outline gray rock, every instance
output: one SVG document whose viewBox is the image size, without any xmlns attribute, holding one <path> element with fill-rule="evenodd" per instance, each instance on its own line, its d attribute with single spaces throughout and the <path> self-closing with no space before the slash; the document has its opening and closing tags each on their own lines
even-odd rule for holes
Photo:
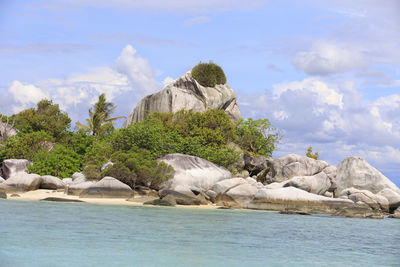
<svg viewBox="0 0 400 267">
<path fill-rule="evenodd" d="M 0 176 L 0 183 L 4 182 L 6 180 Z"/>
<path fill-rule="evenodd" d="M 85 190 L 94 184 L 92 181 L 89 181 L 81 183 L 76 183 L 68 184 L 66 188 L 66 191 L 68 195 L 78 195 L 78 196 Z"/>
<path fill-rule="evenodd" d="M 0 188 L 5 189 L 3 190 L 7 193 L 17 193 L 30 191 L 39 189 L 40 183 L 41 185 L 42 180 L 41 176 L 36 174 L 30 174 L 23 172 L 19 172 L 13 176 L 9 178 L 4 182 L 0 184 Z"/>
<path fill-rule="evenodd" d="M 361 190 L 354 188 L 348 188 L 346 189 L 345 189 L 340 192 L 340 196 L 347 196 L 348 198 L 356 203 L 358 202 L 362 202 L 366 204 L 374 210 L 378 210 L 389 211 L 389 201 L 384 197 L 380 195 L 374 194 L 371 192 L 367 190 Z"/>
<path fill-rule="evenodd" d="M 0 189 L 0 199 L 7 199 L 7 195 L 5 191 L 2 189 Z"/>
<path fill-rule="evenodd" d="M 174 202 L 174 199 L 171 199 L 167 197 L 164 199 L 157 199 L 149 201 L 143 203 L 143 205 L 147 205 L 164 206 L 175 206 L 176 204 L 176 202 Z"/>
<path fill-rule="evenodd" d="M 143 197 L 145 196 L 150 197 L 154 197 L 159 198 L 158 192 L 154 190 L 149 188 L 149 187 L 142 186 L 137 186 L 133 191 L 135 192 L 133 193 L 134 197 L 138 196 L 142 196 Z"/>
<path fill-rule="evenodd" d="M 248 203 L 253 200 L 254 196 L 258 191 L 257 186 L 246 183 L 245 184 L 241 184 L 228 190 L 228 191 L 222 194 L 224 195 L 220 198 L 222 201 L 218 201 L 218 196 L 217 199 L 217 203 L 221 205 L 221 202 L 223 206 L 230 207 L 234 207 L 247 208 Z"/>
<path fill-rule="evenodd" d="M 113 161 L 112 163 L 110 159 L 109 161 L 102 165 L 100 168 L 101 171 L 105 170 L 105 169 L 113 166 L 114 165 Z"/>
<path fill-rule="evenodd" d="M 172 199 L 174 200 L 176 204 L 183 205 L 199 205 L 201 204 L 201 200 L 197 199 L 195 196 L 193 197 L 171 190 L 162 190 L 160 194 L 160 198 L 163 199 Z"/>
<path fill-rule="evenodd" d="M 327 175 L 323 172 L 321 172 L 317 174 L 312 176 L 296 176 L 288 180 L 284 185 L 284 187 L 287 187 L 292 186 L 306 191 L 315 194 L 319 195 L 323 195 L 331 186 L 331 184 L 330 180 Z"/>
<path fill-rule="evenodd" d="M 399 210 L 395 210 L 392 215 L 391 213 L 388 217 L 389 218 L 393 218 L 400 219 L 400 211 Z"/>
<path fill-rule="evenodd" d="M 311 213 L 327 213 L 329 214 L 333 212 L 338 208 L 350 206 L 354 206 L 354 202 L 350 200 L 330 198 L 306 192 L 306 191 L 293 187 L 283 187 L 285 188 L 269 189 L 263 188 L 258 190 L 253 199 L 248 205 L 248 208 L 254 209 L 275 210 L 280 211 L 287 208 L 292 209 L 297 209 L 306 210 Z"/>
<path fill-rule="evenodd" d="M 218 182 L 212 186 L 211 190 L 217 194 L 222 194 L 233 188 L 242 184 L 246 184 L 247 183 L 245 179 L 241 178 L 232 178 L 230 179 L 226 179 Z"/>
<path fill-rule="evenodd" d="M 388 200 L 390 212 L 391 212 L 397 209 L 400 205 L 400 194 L 398 194 L 392 190 L 387 188 L 382 190 L 376 195 L 379 195 L 384 197 Z"/>
<path fill-rule="evenodd" d="M 127 185 L 116 179 L 112 177 L 103 177 L 99 182 L 93 183 L 81 192 L 79 195 L 80 198 L 130 198 L 133 194 L 133 190 Z"/>
<path fill-rule="evenodd" d="M 345 159 L 338 165 L 337 170 L 337 175 L 335 179 L 338 189 L 338 193 L 345 189 L 353 187 L 357 189 L 363 190 L 367 190 L 375 194 L 379 193 L 382 189 L 390 189 L 400 195 L 400 189 L 380 172 L 369 164 L 366 161 L 359 157 L 350 157 Z"/>
<path fill-rule="evenodd" d="M 156 112 L 176 112 L 182 110 L 192 110 L 195 112 L 204 112 L 209 108 L 223 110 L 229 115 L 232 120 L 240 120 L 242 117 L 236 101 L 237 97 L 234 91 L 227 85 L 217 85 L 214 87 L 203 87 L 192 77 L 190 71 L 179 78 L 172 83 L 166 86 L 163 90 L 151 95 L 147 96 L 140 101 L 128 117 L 124 124 L 124 128 L 134 122 L 143 121 L 147 113 Z"/>
<path fill-rule="evenodd" d="M 168 189 L 173 190 L 180 185 L 189 187 L 191 191 L 205 192 L 211 188 L 216 183 L 222 180 L 231 178 L 231 173 L 226 169 L 216 165 L 206 160 L 193 156 L 181 154 L 168 154 L 158 159 L 158 161 L 162 161 L 172 166 L 175 171 L 174 177 L 166 182 L 160 187 L 163 189 Z"/>
<path fill-rule="evenodd" d="M 47 189 L 51 190 L 64 189 L 65 187 L 65 185 L 62 180 L 56 177 L 48 175 L 44 175 L 46 176 L 42 176 L 42 182 L 39 188 L 42 189 Z"/>
<path fill-rule="evenodd" d="M 8 138 L 13 136 L 17 134 L 18 132 L 18 130 L 11 125 L 7 123 L 3 122 L 0 121 L 0 141 L 6 141 Z"/>
<path fill-rule="evenodd" d="M 256 175 L 260 173 L 262 171 L 268 168 L 268 161 L 272 159 L 262 156 L 254 156 L 248 153 L 245 153 L 243 157 L 244 159 L 245 164 L 244 168 L 248 171 L 250 176 Z"/>
<path fill-rule="evenodd" d="M 63 178 L 62 180 L 65 185 L 70 184 L 74 183 L 73 182 L 72 178 Z"/>
<path fill-rule="evenodd" d="M 280 182 L 288 180 L 296 176 L 312 176 L 317 174 L 321 172 L 330 165 L 324 161 L 316 160 L 305 156 L 301 156 L 294 154 L 290 154 L 285 156 L 278 159 L 267 159 L 268 166 L 267 171 L 263 174 L 265 175 L 264 179 L 268 185 L 269 184 L 275 182 Z"/>
<path fill-rule="evenodd" d="M 28 160 L 24 159 L 7 159 L 3 161 L 3 162 L 1 170 L 2 170 L 2 177 L 7 180 L 9 178 L 19 173 L 24 172 L 28 169 L 28 166 L 32 163 Z"/>
<path fill-rule="evenodd" d="M 40 200 L 40 201 L 44 201 L 61 202 L 84 202 L 84 201 L 76 199 L 70 199 L 55 197 L 48 197 Z"/>
<path fill-rule="evenodd" d="M 77 172 L 72 175 L 72 179 L 73 183 L 81 183 L 86 182 L 88 181 L 85 176 L 82 172 Z"/>
<path fill-rule="evenodd" d="M 381 211 L 371 209 L 371 208 L 363 206 L 355 206 L 351 207 L 347 207 L 339 209 L 331 215 L 336 216 L 338 216 L 352 218 L 365 218 L 377 219 L 381 219 L 385 218 Z"/>
</svg>

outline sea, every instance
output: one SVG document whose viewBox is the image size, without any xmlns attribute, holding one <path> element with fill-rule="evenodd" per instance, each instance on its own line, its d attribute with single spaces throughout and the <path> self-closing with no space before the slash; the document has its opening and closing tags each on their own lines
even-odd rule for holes
<svg viewBox="0 0 400 267">
<path fill-rule="evenodd" d="M 21 266 L 190 266 L 400 266 L 400 220 L 386 218 L 382 220 L 368 219 L 357 219 L 315 215 L 309 216 L 280 214 L 275 212 L 244 210 L 210 209 L 167 207 L 142 207 L 34 201 L 12 200 L 0 200 L 0 266 L 16 267 Z"/>
</svg>

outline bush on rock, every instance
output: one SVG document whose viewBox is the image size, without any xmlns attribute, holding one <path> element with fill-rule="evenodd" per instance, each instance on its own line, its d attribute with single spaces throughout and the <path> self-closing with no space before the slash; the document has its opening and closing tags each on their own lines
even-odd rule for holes
<svg viewBox="0 0 400 267">
<path fill-rule="evenodd" d="M 196 79 L 197 82 L 203 86 L 208 87 L 214 87 L 218 84 L 225 84 L 226 82 L 226 77 L 224 72 L 221 67 L 215 64 L 215 63 L 210 62 L 208 63 L 200 63 L 198 64 L 192 69 L 191 74 L 194 79 Z"/>
</svg>

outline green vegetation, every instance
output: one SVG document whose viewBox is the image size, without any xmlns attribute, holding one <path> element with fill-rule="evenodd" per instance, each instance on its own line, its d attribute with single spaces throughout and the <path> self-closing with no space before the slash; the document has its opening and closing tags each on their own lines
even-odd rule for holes
<svg viewBox="0 0 400 267">
<path fill-rule="evenodd" d="M 224 72 L 221 67 L 210 61 L 209 63 L 201 63 L 201 62 L 194 67 L 191 72 L 192 77 L 200 84 L 203 86 L 208 87 L 213 87 L 218 84 L 225 84 L 226 82 L 226 77 Z"/>
<path fill-rule="evenodd" d="M 310 146 L 309 146 L 306 152 L 306 156 L 313 159 L 318 160 L 319 156 L 319 153 L 317 152 L 313 153 L 312 147 Z"/>
<path fill-rule="evenodd" d="M 150 113 L 144 121 L 132 124 L 126 128 L 114 129 L 113 124 L 118 117 L 111 117 L 115 106 L 107 101 L 103 93 L 96 104 L 89 111 L 88 125 L 77 124 L 80 128 L 76 131 L 68 131 L 70 120 L 67 114 L 60 111 L 58 106 L 47 100 L 40 101 L 35 108 L 25 110 L 8 118 L 12 118 L 20 132 L 16 135 L 0 142 L 0 162 L 8 158 L 24 158 L 34 162 L 27 171 L 44 175 L 53 175 L 61 178 L 70 177 L 75 171 L 83 171 L 88 179 L 100 179 L 105 176 L 112 176 L 133 187 L 142 185 L 157 189 L 159 184 L 171 178 L 174 172 L 172 167 L 162 162 L 158 162 L 157 158 L 170 153 L 180 153 L 200 157 L 235 171 L 240 160 L 241 151 L 237 147 L 254 154 L 271 156 L 280 138 L 279 132 L 271 126 L 268 120 L 243 120 L 235 124 L 224 111 L 210 109 L 203 113 L 182 110 L 176 113 Z M 105 168 L 101 167 L 111 160 L 113 164 Z M 215 67 L 215 63 L 206 64 Z"/>
</svg>

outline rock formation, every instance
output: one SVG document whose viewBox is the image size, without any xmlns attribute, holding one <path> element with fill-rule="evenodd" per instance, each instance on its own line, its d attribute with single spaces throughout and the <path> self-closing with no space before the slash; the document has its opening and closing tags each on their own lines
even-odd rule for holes
<svg viewBox="0 0 400 267">
<path fill-rule="evenodd" d="M 63 189 L 65 188 L 65 186 L 64 182 L 60 179 L 56 177 L 50 175 L 46 175 L 41 177 L 42 179 L 42 181 L 40 185 L 40 189 L 48 189 L 52 190 Z"/>
<path fill-rule="evenodd" d="M 236 101 L 237 97 L 234 91 L 227 85 L 217 85 L 214 87 L 207 87 L 201 86 L 191 75 L 190 71 L 187 73 L 168 85 L 162 90 L 154 94 L 147 96 L 140 101 L 128 117 L 124 124 L 124 128 L 134 122 L 143 121 L 147 113 L 156 112 L 176 112 L 182 110 L 192 110 L 196 112 L 203 112 L 210 108 L 215 109 L 223 110 L 229 115 L 231 119 L 236 121 L 242 118 L 238 105 Z"/>
<path fill-rule="evenodd" d="M 28 167 L 31 163 L 29 160 L 23 159 L 7 159 L 3 161 L 2 168 L 1 167 L 2 176 L 4 179 L 8 179 L 9 177 L 14 176 L 18 173 L 26 171 Z"/>
<path fill-rule="evenodd" d="M 105 177 L 97 182 L 92 184 L 82 191 L 79 195 L 80 198 L 128 198 L 132 196 L 133 190 L 127 185 L 112 177 Z"/>
<path fill-rule="evenodd" d="M 7 193 L 18 193 L 30 191 L 39 189 L 42 179 L 40 175 L 34 174 L 29 174 L 25 172 L 18 172 L 18 173 L 14 175 L 8 179 L 4 182 L 0 184 L 0 188 L 4 190 Z"/>
</svg>

